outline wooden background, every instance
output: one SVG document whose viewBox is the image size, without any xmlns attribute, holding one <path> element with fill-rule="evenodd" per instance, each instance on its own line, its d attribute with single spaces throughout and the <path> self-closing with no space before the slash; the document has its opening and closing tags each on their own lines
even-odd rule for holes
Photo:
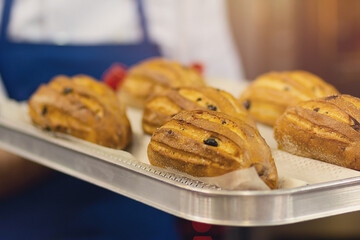
<svg viewBox="0 0 360 240">
<path fill-rule="evenodd" d="M 314 73 L 336 86 L 341 92 L 360 97 L 360 0 L 228 0 L 228 9 L 232 28 L 245 71 L 246 77 L 251 80 L 260 74 L 273 70 L 280 70 L 303 69 Z"/>
</svg>

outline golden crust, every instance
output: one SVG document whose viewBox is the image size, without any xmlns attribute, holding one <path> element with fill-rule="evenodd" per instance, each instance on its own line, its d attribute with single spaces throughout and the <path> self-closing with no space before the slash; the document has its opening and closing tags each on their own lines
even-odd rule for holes
<svg viewBox="0 0 360 240">
<path fill-rule="evenodd" d="M 250 114 L 258 121 L 268 125 L 273 126 L 282 113 L 285 111 L 288 106 L 292 106 L 301 101 L 309 100 L 315 98 L 324 97 L 337 94 L 339 93 L 333 86 L 327 83 L 317 76 L 305 71 L 290 71 L 286 72 L 271 72 L 260 76 L 240 95 L 240 102 L 248 107 Z"/>
<path fill-rule="evenodd" d="M 184 86 L 205 86 L 204 80 L 196 70 L 183 66 L 177 62 L 159 58 L 151 58 L 136 65 L 130 69 L 128 74 L 118 92 L 119 97 L 128 105 L 141 108 L 144 104 L 147 98 L 152 94 L 161 92 L 169 88 L 174 88 Z"/>
<path fill-rule="evenodd" d="M 123 149 L 130 143 L 132 134 L 130 124 L 125 112 L 125 108 L 119 101 L 115 93 L 105 85 L 88 76 L 82 75 L 78 75 L 71 78 L 64 76 L 58 76 L 51 80 L 49 84 L 40 86 L 37 91 L 33 94 L 29 101 L 29 114 L 34 124 L 44 129 L 54 131 L 66 133 L 88 141 L 112 148 Z"/>
<path fill-rule="evenodd" d="M 295 106 L 289 107 L 283 115 L 277 120 L 274 130 L 275 139 L 278 143 L 280 149 L 284 150 L 297 155 L 320 160 L 330 163 L 349 168 L 360 170 L 360 99 L 347 95 L 335 95 L 329 97 L 310 100 L 299 103 Z"/>
<path fill-rule="evenodd" d="M 154 132 L 148 147 L 148 155 L 150 163 L 154 165 L 166 168 L 171 168 L 188 173 L 193 176 L 203 177 L 206 176 L 216 176 L 224 174 L 234 170 L 246 168 L 254 166 L 265 183 L 272 189 L 277 188 L 278 180 L 277 171 L 271 153 L 270 149 L 258 132 L 250 123 L 226 114 L 219 112 L 203 110 L 195 110 L 191 111 L 184 111 L 176 115 L 168 122 Z"/>
<path fill-rule="evenodd" d="M 145 104 L 142 121 L 143 129 L 145 133 L 151 134 L 158 128 L 171 119 L 175 115 L 182 111 L 187 111 L 199 109 L 206 110 L 206 109 L 225 113 L 247 121 L 253 126 L 257 126 L 248 114 L 246 109 L 230 94 L 225 91 L 210 87 L 180 87 L 182 88 L 170 89 L 162 93 L 157 94 L 151 97 Z"/>
</svg>

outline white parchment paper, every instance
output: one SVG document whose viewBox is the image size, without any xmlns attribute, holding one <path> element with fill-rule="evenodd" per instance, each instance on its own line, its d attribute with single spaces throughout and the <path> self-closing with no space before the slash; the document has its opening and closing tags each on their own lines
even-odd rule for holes
<svg viewBox="0 0 360 240">
<path fill-rule="evenodd" d="M 297 156 L 281 151 L 277 149 L 277 144 L 273 137 L 273 128 L 259 124 L 258 127 L 260 132 L 272 150 L 273 157 L 278 170 L 279 180 L 279 188 L 292 188 L 312 184 L 320 183 L 354 177 L 360 176 L 360 172 L 312 159 Z M 218 177 L 201 178 L 197 178 L 169 169 L 163 170 L 170 172 L 217 186 L 222 189 L 231 190 L 267 190 L 269 189 L 263 181 L 258 176 L 254 168 L 250 168 L 232 172 Z M 130 108 L 127 111 L 133 130 L 133 142 L 127 150 L 137 161 L 150 165 L 147 156 L 147 147 L 150 140 L 150 136 L 144 134 L 141 125 L 142 111 Z M 0 99 L 0 117 L 17 123 L 23 127 L 33 127 L 27 113 L 27 105 L 12 101 Z M 122 151 L 109 149 L 95 144 L 89 143 L 70 137 L 66 137 L 60 141 L 71 141 L 87 149 L 91 148 L 99 152 L 115 155 L 119 158 L 129 158 L 129 153 Z M 218 79 L 209 79 L 210 85 L 229 91 L 237 97 L 242 90 L 247 85 Z M 52 137 L 48 134 L 44 133 L 44 137 Z"/>
</svg>

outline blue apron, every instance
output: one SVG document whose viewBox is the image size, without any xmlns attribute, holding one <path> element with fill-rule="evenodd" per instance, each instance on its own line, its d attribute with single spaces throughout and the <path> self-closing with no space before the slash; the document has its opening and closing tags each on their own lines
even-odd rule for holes
<svg viewBox="0 0 360 240">
<path fill-rule="evenodd" d="M 131 239 L 176 239 L 174 227 L 174 217 L 132 200 L 90 184 L 63 174 L 57 173 L 42 183 L 19 195 L 5 201 L 0 201 L 0 239 Z M 99 78 L 104 70 L 114 62 L 119 62 L 130 65 L 148 57 L 159 56 L 159 51 L 156 45 L 150 43 L 148 36 L 141 1 L 138 2 L 140 19 L 144 35 L 144 41 L 138 44 L 130 45 L 82 46 L 57 46 L 46 44 L 13 43 L 8 40 L 6 35 L 11 6 L 11 0 L 6 0 L 3 17 L 0 45 L 0 71 L 5 87 L 11 98 L 18 100 L 27 99 L 41 83 L 47 82 L 53 76 L 59 74 L 66 74 L 70 75 L 84 73 Z"/>
<path fill-rule="evenodd" d="M 0 39 L 0 72 L 10 97 L 19 100 L 26 100 L 36 89 L 40 83 L 48 82 L 53 76 L 60 74 L 72 75 L 81 73 L 90 75 L 98 79 L 105 70 L 114 62 L 120 62 L 126 65 L 132 65 L 146 58 L 160 55 L 158 47 L 150 42 L 143 12 L 142 4 L 138 4 L 138 10 L 143 31 L 143 41 L 137 44 L 115 45 L 89 45 L 85 46 L 81 45 L 76 46 L 28 43 L 13 43 L 7 39 L 7 31 L 9 23 L 11 6 L 12 0 L 5 0 L 5 4 L 2 23 Z"/>
</svg>

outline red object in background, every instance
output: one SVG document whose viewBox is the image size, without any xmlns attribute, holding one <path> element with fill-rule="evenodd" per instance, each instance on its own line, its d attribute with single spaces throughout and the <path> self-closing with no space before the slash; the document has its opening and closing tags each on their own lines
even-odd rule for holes
<svg viewBox="0 0 360 240">
<path fill-rule="evenodd" d="M 212 225 L 193 221 L 192 224 L 192 225 L 194 229 L 197 233 L 205 233 L 209 231 L 211 229 Z M 208 236 L 195 236 L 194 235 L 193 240 L 213 240 L 213 238 L 207 234 L 206 235 Z"/>
<path fill-rule="evenodd" d="M 185 220 L 186 219 L 176 218 L 175 223 L 179 238 L 179 240 L 225 240 L 226 234 L 229 228 L 224 226 L 214 225 Z"/>
<path fill-rule="evenodd" d="M 120 87 L 121 83 L 122 83 L 126 76 L 127 71 L 127 67 L 124 65 L 120 63 L 114 63 L 103 73 L 102 77 L 102 81 L 110 87 L 115 90 Z"/>
<path fill-rule="evenodd" d="M 196 70 L 196 72 L 197 70 L 199 74 L 203 75 L 204 71 L 204 65 L 199 62 L 195 62 L 191 64 L 190 67 Z"/>
<path fill-rule="evenodd" d="M 207 232 L 211 229 L 212 225 L 198 222 L 194 222 L 193 220 L 192 225 L 195 231 L 200 232 L 198 233 L 203 233 Z"/>
</svg>

